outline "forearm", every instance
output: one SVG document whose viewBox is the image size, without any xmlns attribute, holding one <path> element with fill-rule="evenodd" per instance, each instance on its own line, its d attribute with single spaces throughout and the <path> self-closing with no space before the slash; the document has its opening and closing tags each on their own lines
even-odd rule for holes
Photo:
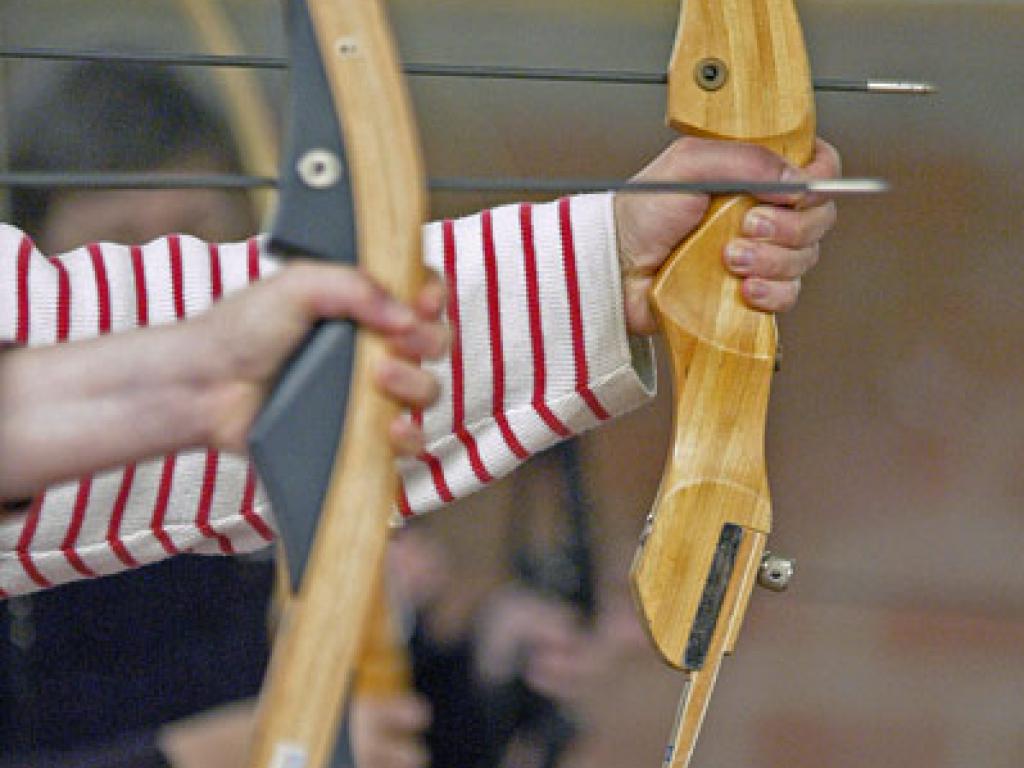
<svg viewBox="0 0 1024 768">
<path fill-rule="evenodd" d="M 0 519 L 0 597 L 138 565 L 180 552 L 227 553 L 263 547 L 273 536 L 273 520 L 246 460 L 207 449 L 175 455 L 176 447 L 205 445 L 219 397 L 203 392 L 209 370 L 202 367 L 206 335 L 180 336 L 219 297 L 248 284 L 272 268 L 258 241 L 214 247 L 190 238 L 166 238 L 139 248 L 103 245 L 51 259 L 26 246 L 20 232 L 0 227 L 19 257 L 0 264 L 0 338 L 45 349 L 4 353 L 2 362 L 15 383 L 0 402 L 0 410 L 18 426 L 2 439 L 7 497 L 38 488 L 42 478 L 73 475 L 125 462 L 132 453 L 162 457 L 45 489 L 28 511 Z M 449 323 L 456 341 L 448 358 L 429 365 L 441 380 L 442 397 L 424 416 L 429 451 L 404 469 L 403 511 L 419 513 L 467 494 L 511 470 L 532 453 L 639 405 L 651 396 L 650 350 L 633 345 L 625 329 L 611 209 L 606 198 L 593 197 L 538 206 L 510 206 L 454 222 L 429 225 L 424 236 L 426 264 L 445 274 L 450 287 Z M 70 440 L 69 464 L 32 476 L 29 467 L 58 439 Z M 15 412 L 14 402 L 42 398 L 33 386 L 44 382 L 60 410 Z M 68 383 L 74 373 L 56 375 L 49 365 L 67 352 L 82 356 L 68 370 L 88 370 L 94 381 Z M 170 355 L 160 352 L 152 334 L 169 334 Z M 145 363 L 119 368 L 137 353 Z M 131 427 L 117 440 L 112 439 L 118 425 Z M 119 404 L 111 402 L 118 390 L 129 396 Z M 130 329 L 147 325 L 170 326 L 138 332 Z M 76 342 L 100 334 L 100 341 Z"/>
<path fill-rule="evenodd" d="M 404 494 L 400 500 L 403 515 L 420 514 L 467 495 L 509 472 L 532 455 L 560 441 L 627 412 L 652 398 L 655 384 L 650 341 L 631 337 L 627 331 L 611 198 L 606 195 L 586 195 L 538 205 L 509 205 L 454 221 L 432 223 L 426 230 L 424 250 L 428 265 L 444 275 L 449 291 L 450 354 L 447 358 L 425 364 L 441 382 L 441 398 L 421 416 L 428 441 L 427 451 L 415 460 L 403 462 Z"/>
<path fill-rule="evenodd" d="M 43 256 L 20 231 L 0 224 L 0 341 L 32 349 L 0 351 L 1 376 L 12 376 L 17 386 L 0 390 L 0 417 L 21 425 L 4 436 L 0 468 L 18 486 L 3 496 L 17 496 L 36 484 L 24 476 L 30 455 L 55 448 L 47 443 L 62 435 L 75 442 L 68 454 L 75 462 L 118 467 L 129 446 L 111 449 L 109 431 L 96 425 L 113 422 L 128 431 L 118 438 L 142 441 L 146 452 L 160 457 L 96 474 L 71 474 L 73 481 L 48 485 L 26 510 L 0 515 L 0 597 L 139 566 L 184 551 L 214 554 L 246 551 L 265 546 L 273 535 L 271 517 L 246 460 L 207 449 L 174 454 L 173 445 L 203 445 L 209 426 L 202 414 L 217 410 L 216 400 L 197 403 L 192 394 L 204 376 L 194 368 L 208 339 L 203 332 L 186 339 L 175 329 L 195 322 L 216 300 L 242 288 L 274 268 L 256 240 L 216 247 L 187 237 L 167 237 L 136 248 L 103 243 L 56 257 Z M 74 416 L 70 405 L 59 412 L 23 412 L 6 404 L 28 400 L 32 409 L 44 402 L 37 389 L 52 388 L 59 404 L 80 399 Z M 93 385 L 47 367 L 65 354 L 78 355 L 88 356 L 73 369 L 87 371 Z M 119 357 L 122 351 L 143 356 L 146 363 L 123 368 L 124 359 L 101 365 L 90 353 Z M 147 340 L 165 335 L 173 351 L 165 354 Z M 107 396 L 124 387 L 129 400 L 115 407 Z M 79 393 L 64 401 L 66 387 Z M 15 433 L 33 442 L 29 449 Z"/>
<path fill-rule="evenodd" d="M 262 257 L 259 240 L 220 246 L 207 244 L 193 238 L 172 236 L 142 246 L 94 245 L 59 256 L 45 257 L 19 230 L 0 224 L 0 341 L 31 349 L 5 351 L 0 358 L 0 457 L 0 498 L 37 491 L 42 481 L 65 480 L 91 470 L 121 465 L 131 456 L 144 457 L 204 443 L 208 428 L 207 415 L 216 408 L 204 391 L 219 358 L 209 347 L 210 337 L 194 324 L 218 298 L 241 289 L 274 267 Z"/>
<path fill-rule="evenodd" d="M 143 458 L 205 444 L 210 414 L 216 412 L 215 398 L 218 352 L 205 343 L 207 336 L 193 323 L 111 335 L 60 346 L 13 350 L 0 354 L 0 456 L 0 498 L 7 499 L 36 495 L 46 485 Z"/>
</svg>

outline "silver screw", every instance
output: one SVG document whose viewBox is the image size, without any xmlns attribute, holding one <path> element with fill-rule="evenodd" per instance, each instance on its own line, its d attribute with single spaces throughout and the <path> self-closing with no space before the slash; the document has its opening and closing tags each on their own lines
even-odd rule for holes
<svg viewBox="0 0 1024 768">
<path fill-rule="evenodd" d="M 314 149 L 308 151 L 299 159 L 296 169 L 299 176 L 303 183 L 314 189 L 326 189 L 335 186 L 341 178 L 343 171 L 342 163 L 337 155 L 325 149 Z"/>
<path fill-rule="evenodd" d="M 790 559 L 767 552 L 763 556 L 758 575 L 758 584 L 763 587 L 776 592 L 781 592 L 786 590 L 795 572 L 795 561 Z"/>
</svg>

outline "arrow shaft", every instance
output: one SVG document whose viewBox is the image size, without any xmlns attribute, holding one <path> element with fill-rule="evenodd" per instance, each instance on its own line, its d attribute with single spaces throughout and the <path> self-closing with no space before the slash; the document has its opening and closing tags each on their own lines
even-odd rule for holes
<svg viewBox="0 0 1024 768">
<path fill-rule="evenodd" d="M 635 194 L 667 193 L 722 194 L 804 194 L 813 192 L 832 195 L 850 195 L 879 193 L 887 190 L 887 183 L 880 179 L 856 178 L 799 182 L 712 181 L 692 182 L 633 182 L 616 179 L 566 178 L 503 178 L 433 177 L 427 185 L 435 192 L 529 193 L 590 192 L 612 191 Z M 0 187 L 15 188 L 94 190 L 103 189 L 232 189 L 245 190 L 278 186 L 278 180 L 274 177 L 234 174 L 120 173 L 89 172 L 75 173 L 0 171 Z"/>
<path fill-rule="evenodd" d="M 554 82 L 568 82 L 629 85 L 666 85 L 668 77 L 664 72 L 635 70 L 617 70 L 553 67 L 533 67 L 477 64 L 450 64 L 423 62 L 410 62 L 403 65 L 404 74 L 411 76 Z M 244 68 L 271 70 L 283 70 L 288 68 L 287 58 L 271 55 L 150 52 L 130 52 L 81 49 L 26 47 L 0 47 L 0 59 L 19 59 L 53 61 L 84 61 L 183 67 Z M 823 77 L 813 80 L 814 89 L 824 92 L 832 92 L 901 95 L 927 95 L 936 91 L 934 84 L 913 81 Z"/>
</svg>

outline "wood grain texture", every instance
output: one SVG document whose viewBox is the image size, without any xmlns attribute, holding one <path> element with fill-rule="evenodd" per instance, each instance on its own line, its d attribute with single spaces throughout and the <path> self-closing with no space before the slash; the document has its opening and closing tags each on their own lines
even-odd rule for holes
<svg viewBox="0 0 1024 768">
<path fill-rule="evenodd" d="M 354 695 L 377 699 L 400 696 L 412 692 L 413 674 L 407 647 L 399 625 L 399 618 L 394 601 L 387 588 L 386 574 L 382 572 L 365 626 L 354 681 Z"/>
<path fill-rule="evenodd" d="M 684 0 L 669 68 L 668 121 L 671 126 L 690 133 L 766 144 L 798 164 L 805 164 L 812 152 L 815 124 L 810 75 L 801 26 L 792 0 Z M 698 63 L 710 57 L 727 63 L 731 73 L 722 89 L 710 92 L 699 88 L 693 75 Z"/>
<path fill-rule="evenodd" d="M 389 424 L 398 408 L 378 392 L 371 373 L 386 351 L 381 341 L 369 334 L 360 332 L 345 428 L 303 584 L 285 616 L 263 693 L 261 718 L 249 764 L 255 768 L 322 768 L 330 757 L 366 622 L 376 590 L 397 486 L 393 457 L 387 438 Z M 376 0 L 310 0 L 307 5 L 314 24 L 346 144 L 356 208 L 360 266 L 393 294 L 409 299 L 423 280 L 419 233 L 425 217 L 425 183 L 414 123 L 383 9 Z"/>
<path fill-rule="evenodd" d="M 682 768 L 689 762 L 723 656 L 734 648 L 771 525 L 771 508 L 764 452 L 764 432 L 777 343 L 774 317 L 748 308 L 741 297 L 740 282 L 723 268 L 724 246 L 736 235 L 754 200 L 743 196 L 714 200 L 702 225 L 670 256 L 651 289 L 651 300 L 670 350 L 675 394 L 673 436 L 659 491 L 633 563 L 631 583 L 644 626 L 663 659 L 672 666 L 686 670 L 684 656 L 723 526 L 740 525 L 744 533 L 703 666 L 689 672 L 689 683 L 680 704 L 675 736 L 666 754 L 666 765 Z M 801 166 L 812 157 L 815 125 L 810 76 L 799 23 L 792 0 L 684 0 L 669 72 L 668 123 L 693 135 L 761 143 Z M 695 74 L 710 61 L 725 68 L 724 84 L 713 90 L 701 87 Z"/>
</svg>

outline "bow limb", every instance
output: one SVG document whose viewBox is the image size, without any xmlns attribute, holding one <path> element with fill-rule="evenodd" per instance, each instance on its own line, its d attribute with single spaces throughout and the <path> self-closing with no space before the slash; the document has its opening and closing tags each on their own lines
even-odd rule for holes
<svg viewBox="0 0 1024 768">
<path fill-rule="evenodd" d="M 277 138 L 272 127 L 276 121 L 258 80 L 244 69 L 219 68 L 216 73 L 231 127 L 240 150 L 242 169 L 247 175 L 269 177 L 275 173 L 278 162 Z M 411 688 L 411 671 L 390 606 L 390 597 L 382 582 L 377 589 L 360 654 L 359 667 L 355 680 L 357 695 L 385 696 L 402 694 Z M 182 12 L 189 21 L 202 48 L 209 53 L 224 55 L 242 54 L 244 47 L 223 6 L 218 0 L 178 0 Z M 259 220 L 267 220 L 272 210 L 274 193 L 266 190 L 254 190 L 249 193 Z M 286 571 L 280 567 L 275 600 L 285 600 L 290 593 Z"/>
<path fill-rule="evenodd" d="M 253 176 L 272 177 L 278 166 L 277 138 L 273 126 L 277 123 L 258 81 L 245 70 L 232 68 L 218 68 L 216 75 L 226 106 L 226 111 L 233 135 L 238 145 L 243 172 Z M 199 43 L 209 53 L 226 55 L 243 53 L 243 46 L 219 0 L 177 0 L 182 13 L 188 19 Z M 265 221 L 271 212 L 274 200 L 272 191 L 254 189 L 250 194 L 253 206 L 260 220 Z"/>
<path fill-rule="evenodd" d="M 630 573 L 633 590 L 644 625 L 666 663 L 689 672 L 688 686 L 680 705 L 675 738 L 666 755 L 666 766 L 687 766 L 723 656 L 733 648 L 761 562 L 772 521 L 764 452 L 764 435 L 770 384 L 776 358 L 777 332 L 773 316 L 750 309 L 741 298 L 740 282 L 723 269 L 722 254 L 727 241 L 736 236 L 753 199 L 743 196 L 714 199 L 702 224 L 669 258 L 652 288 L 651 299 L 670 350 L 675 395 L 673 440 L 658 493 Z M 684 0 L 669 73 L 668 120 L 672 126 L 697 135 L 763 144 L 800 166 L 809 161 L 814 149 L 815 126 L 811 84 L 801 28 L 792 0 Z"/>
<path fill-rule="evenodd" d="M 403 695 L 412 690 L 412 669 L 407 647 L 403 641 L 398 621 L 399 617 L 387 589 L 386 577 L 382 572 L 370 609 L 370 613 L 366 621 L 354 683 L 356 696 L 364 696 L 378 699 Z"/>
<path fill-rule="evenodd" d="M 252 449 L 283 530 L 295 501 L 322 500 L 322 510 L 308 554 L 289 549 L 289 565 L 298 589 L 285 616 L 263 692 L 260 717 L 249 763 L 253 768 L 323 768 L 332 759 L 344 701 L 380 571 L 390 514 L 396 494 L 394 459 L 386 435 L 398 408 L 379 393 L 372 381 L 373 370 L 386 351 L 382 342 L 368 333 L 356 332 L 351 378 L 329 363 L 346 347 L 350 329 L 333 322 L 318 327 L 283 378 L 254 433 Z M 403 299 L 410 299 L 422 279 L 421 232 L 425 209 L 425 183 L 412 114 L 383 10 L 377 0 L 288 0 L 289 18 L 293 36 L 293 82 L 306 68 L 301 58 L 316 53 L 314 79 L 322 81 L 344 144 L 332 151 L 337 135 L 327 135 L 310 113 L 324 106 L 294 82 L 295 106 L 282 195 L 270 246 L 283 253 L 346 261 L 336 253 L 354 244 L 360 267 L 383 287 Z M 323 458 L 318 451 L 302 452 L 301 442 L 280 447 L 280 433 L 304 442 L 334 418 L 320 408 L 332 409 L 344 397 L 344 381 L 349 381 L 347 403 L 339 417 L 345 424 L 326 481 L 308 479 L 306 468 Z M 349 202 L 354 215 L 351 227 L 335 228 Z M 307 359 L 313 375 L 304 379 Z M 327 191 L 326 201 L 311 198 Z M 336 437 L 342 426 L 330 426 Z"/>
</svg>

